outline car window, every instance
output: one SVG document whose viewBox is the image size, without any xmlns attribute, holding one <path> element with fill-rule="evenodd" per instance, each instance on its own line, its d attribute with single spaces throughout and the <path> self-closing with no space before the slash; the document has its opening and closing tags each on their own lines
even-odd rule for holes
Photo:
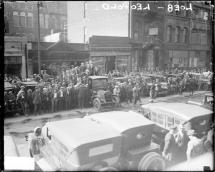
<svg viewBox="0 0 215 172">
<path fill-rule="evenodd" d="M 167 128 L 168 128 L 173 125 L 174 125 L 174 118 L 169 116 L 167 116 Z"/>
<path fill-rule="evenodd" d="M 157 121 L 160 125 L 164 125 L 164 116 L 162 114 L 158 114 L 158 118 Z"/>
<path fill-rule="evenodd" d="M 177 118 L 175 118 L 175 124 L 178 125 L 181 123 L 181 120 Z"/>
<path fill-rule="evenodd" d="M 151 114 L 151 119 L 152 121 L 157 122 L 157 114 L 155 112 L 151 112 L 150 116 Z"/>
</svg>

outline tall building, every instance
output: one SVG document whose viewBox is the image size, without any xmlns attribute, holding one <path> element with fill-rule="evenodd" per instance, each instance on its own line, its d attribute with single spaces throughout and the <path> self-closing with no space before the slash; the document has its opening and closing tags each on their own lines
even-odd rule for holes
<svg viewBox="0 0 215 172">
<path fill-rule="evenodd" d="M 211 38 L 212 32 L 210 12 L 210 6 L 205 4 L 204 2 L 192 1 L 175 1 L 171 2 L 165 1 L 145 1 L 143 2 L 139 1 L 137 2 L 132 2 L 131 7 L 133 9 L 131 13 L 131 33 L 132 47 L 133 70 L 137 70 L 145 68 L 151 69 L 160 68 L 164 69 L 177 67 L 185 69 L 188 68 L 208 68 L 212 58 L 212 49 Z"/>
<path fill-rule="evenodd" d="M 38 35 L 38 6 L 39 4 L 39 9 L 40 33 L 41 41 L 44 36 L 59 32 L 64 33 L 65 31 L 65 27 L 67 20 L 67 2 L 63 1 L 17 1 L 19 2 L 4 1 L 4 13 L 5 31 L 5 35 L 10 36 L 27 36 L 29 42 L 30 41 L 37 41 Z"/>
</svg>

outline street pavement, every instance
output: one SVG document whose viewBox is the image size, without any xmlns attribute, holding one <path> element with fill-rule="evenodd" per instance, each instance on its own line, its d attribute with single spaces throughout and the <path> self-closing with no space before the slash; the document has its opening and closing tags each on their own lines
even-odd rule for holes
<svg viewBox="0 0 215 172">
<path fill-rule="evenodd" d="M 11 135 L 13 136 L 18 148 L 19 152 L 21 156 L 29 156 L 28 147 L 28 145 L 25 139 L 25 137 L 28 133 L 33 132 L 33 129 L 38 126 L 40 127 L 44 125 L 46 122 L 51 121 L 61 120 L 74 118 L 86 116 L 84 115 L 89 114 L 97 113 L 95 109 L 93 108 L 86 108 L 84 109 L 75 109 L 67 111 L 63 111 L 54 113 L 45 114 L 34 116 L 33 115 L 29 116 L 23 116 L 6 118 L 4 121 L 4 135 Z M 154 100 L 154 102 L 186 102 L 191 99 L 195 99 L 199 101 L 202 101 L 205 93 L 207 93 L 204 91 L 197 91 L 199 92 L 195 92 L 193 96 L 189 96 L 189 93 L 183 93 L 183 95 L 174 95 L 163 97 L 159 97 Z M 139 108 L 141 104 L 145 104 L 149 103 L 150 99 L 148 96 L 147 98 L 143 98 L 141 99 L 141 103 L 139 102 L 135 105 L 134 105 L 130 103 L 123 103 L 122 102 L 121 107 L 115 109 L 111 108 L 111 110 L 120 110 L 127 111 L 129 110 L 138 111 Z"/>
</svg>

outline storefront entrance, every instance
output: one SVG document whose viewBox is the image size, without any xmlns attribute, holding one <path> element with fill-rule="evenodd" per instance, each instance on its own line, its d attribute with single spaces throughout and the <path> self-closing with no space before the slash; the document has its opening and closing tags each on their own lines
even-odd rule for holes
<svg viewBox="0 0 215 172">
<path fill-rule="evenodd" d="M 21 64 L 5 64 L 4 69 L 4 73 L 7 74 L 21 76 Z"/>
<path fill-rule="evenodd" d="M 115 70 L 115 67 L 116 57 L 114 56 L 108 56 L 107 58 L 106 56 L 105 69 L 106 73 L 113 72 L 111 71 Z"/>
</svg>

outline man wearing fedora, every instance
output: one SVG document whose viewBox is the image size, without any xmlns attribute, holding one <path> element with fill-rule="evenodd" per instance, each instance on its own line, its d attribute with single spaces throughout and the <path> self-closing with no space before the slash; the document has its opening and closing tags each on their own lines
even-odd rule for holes
<svg viewBox="0 0 215 172">
<path fill-rule="evenodd" d="M 176 162 L 177 153 L 176 150 L 177 146 L 175 140 L 175 136 L 177 133 L 177 128 L 174 124 L 174 126 L 171 126 L 168 133 L 167 133 L 165 137 L 165 141 L 164 148 L 162 154 L 164 158 L 165 158 L 167 162 L 167 166 L 170 166 L 175 164 Z"/>
<path fill-rule="evenodd" d="M 187 154 L 187 159 L 188 161 L 202 154 L 203 152 L 204 154 L 204 148 L 203 141 L 199 138 L 195 135 L 197 135 L 195 131 L 196 130 L 188 130 L 187 133 L 189 137 L 190 140 L 189 141 L 187 147 L 186 156 Z"/>
<path fill-rule="evenodd" d="M 21 90 L 18 92 L 16 101 L 21 105 L 22 111 L 24 115 L 26 115 L 25 100 L 25 92 L 24 88 L 26 87 L 22 86 L 21 85 Z"/>
</svg>

